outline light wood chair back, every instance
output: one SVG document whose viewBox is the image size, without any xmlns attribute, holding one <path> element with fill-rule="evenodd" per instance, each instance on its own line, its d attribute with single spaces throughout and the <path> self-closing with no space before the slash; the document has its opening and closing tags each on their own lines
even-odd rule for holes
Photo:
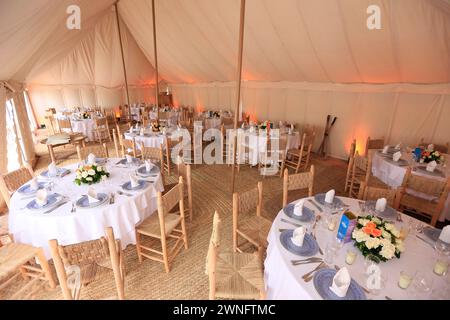
<svg viewBox="0 0 450 320">
<path fill-rule="evenodd" d="M 371 162 L 372 162 L 371 158 L 360 156 L 357 151 L 352 161 L 351 177 L 349 189 L 349 197 L 357 198 L 359 193 L 359 189 L 362 182 L 368 185 L 371 173 Z"/>
<path fill-rule="evenodd" d="M 57 119 L 58 126 L 60 134 L 61 133 L 73 133 L 73 131 L 70 119 Z"/>
<path fill-rule="evenodd" d="M 384 137 L 377 139 L 371 139 L 370 135 L 367 139 L 365 151 L 365 157 L 369 157 L 369 150 L 376 149 L 383 149 L 385 145 L 385 141 Z"/>
<path fill-rule="evenodd" d="M 117 297 L 121 300 L 125 299 L 124 290 L 125 271 L 122 250 L 120 240 L 115 239 L 113 230 L 110 226 L 105 229 L 105 236 L 98 239 L 71 245 L 61 245 L 54 239 L 49 241 L 52 257 L 63 295 L 66 300 L 80 299 L 81 286 L 88 284 L 94 280 L 99 266 L 105 267 L 113 271 L 117 292 Z M 80 271 L 79 277 L 80 287 L 73 283 L 73 289 L 70 284 L 71 280 L 66 271 L 69 266 L 78 266 Z"/>
<path fill-rule="evenodd" d="M 101 144 L 103 140 L 104 140 L 108 139 L 110 143 L 112 141 L 109 128 L 108 122 L 106 117 L 102 117 L 100 118 L 94 118 L 95 128 L 96 137 Z"/>
<path fill-rule="evenodd" d="M 183 178 L 179 176 L 179 183 L 163 195 L 160 191 L 157 195 L 158 213 L 151 216 L 136 228 L 136 246 L 139 262 L 142 262 L 143 257 L 164 263 L 166 273 L 170 272 L 170 263 L 175 257 L 183 246 L 188 250 L 187 234 L 186 229 L 184 211 Z M 143 236 L 159 239 L 162 251 L 152 248 L 144 244 L 141 238 Z M 169 250 L 167 241 L 170 238 L 175 239 L 173 246 Z M 178 205 L 180 210 L 176 213 L 170 212 Z"/>
<path fill-rule="evenodd" d="M 186 218 L 188 215 L 191 222 L 193 218 L 193 192 L 191 172 L 191 165 L 184 162 L 180 156 L 178 158 L 178 175 L 182 177 L 183 177 L 184 187 L 184 191 L 185 199 L 187 199 L 187 206 L 186 210 L 187 214 L 185 214 Z"/>
<path fill-rule="evenodd" d="M 12 194 L 21 186 L 32 179 L 33 179 L 34 174 L 33 170 L 29 164 L 25 164 L 25 166 L 11 172 L 1 175 L 0 176 L 0 190 L 3 197 L 8 207 L 10 206 L 10 199 Z"/>
<path fill-rule="evenodd" d="M 375 187 L 367 186 L 365 182 L 362 182 L 359 190 L 358 199 L 366 201 L 375 201 L 381 198 L 386 198 L 388 205 L 396 209 L 397 209 L 397 204 L 396 200 L 397 190 L 393 189 L 388 189 Z"/>
<path fill-rule="evenodd" d="M 77 144 L 77 152 L 79 161 L 85 161 L 90 153 L 94 154 L 96 157 L 101 158 L 109 158 L 109 155 L 106 143 L 102 143 L 104 144 L 88 145 L 90 146 L 81 147 Z"/>
<path fill-rule="evenodd" d="M 309 197 L 313 196 L 314 179 L 315 171 L 314 165 L 311 165 L 310 171 L 308 172 L 301 173 L 289 175 L 286 168 L 284 172 L 283 185 L 283 200 L 282 204 L 284 208 L 288 204 L 288 192 L 293 190 L 308 189 L 308 195 Z"/>
</svg>

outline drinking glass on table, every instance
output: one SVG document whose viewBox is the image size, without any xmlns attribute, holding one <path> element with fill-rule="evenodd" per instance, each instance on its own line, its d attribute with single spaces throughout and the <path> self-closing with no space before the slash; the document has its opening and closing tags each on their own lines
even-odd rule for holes
<svg viewBox="0 0 450 320">
<path fill-rule="evenodd" d="M 433 279 L 431 275 L 431 274 L 425 272 L 419 271 L 418 271 L 415 276 L 413 282 L 414 294 L 416 298 L 420 299 L 420 298 L 424 299 L 429 298 L 432 289 L 433 283 Z"/>
</svg>

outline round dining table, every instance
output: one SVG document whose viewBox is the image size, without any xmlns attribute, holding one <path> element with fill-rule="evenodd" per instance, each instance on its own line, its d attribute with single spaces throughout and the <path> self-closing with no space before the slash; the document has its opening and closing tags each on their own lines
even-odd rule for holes
<svg viewBox="0 0 450 320">
<path fill-rule="evenodd" d="M 138 178 L 146 180 L 144 189 L 134 191 L 124 191 L 121 186 L 130 180 L 130 174 L 134 174 L 139 166 L 138 161 L 131 165 L 117 163 L 123 159 L 109 158 L 103 166 L 111 176 L 104 181 L 89 185 L 79 185 L 74 184 L 75 174 L 78 164 L 69 165 L 64 168 L 71 171 L 59 177 L 47 178 L 39 175 L 38 179 L 47 189 L 49 194 L 57 193 L 64 199 L 57 206 L 46 210 L 27 209 L 27 205 L 36 197 L 24 196 L 16 191 L 11 197 L 9 216 L 9 229 L 16 242 L 42 247 L 47 258 L 50 259 L 49 239 L 57 239 L 60 244 L 65 245 L 74 244 L 96 239 L 104 236 L 105 228 L 111 226 L 116 237 L 121 240 L 123 248 L 130 244 L 136 244 L 135 227 L 157 211 L 157 191 L 162 192 L 164 188 L 159 168 L 156 174 L 147 178 Z M 93 187 L 99 193 L 105 193 L 110 198 L 106 202 L 98 206 L 90 208 L 77 207 L 76 202 L 82 195 L 86 195 L 89 187 Z"/>
<path fill-rule="evenodd" d="M 363 288 L 367 299 L 431 299 L 437 296 L 450 299 L 450 276 L 437 276 L 433 271 L 436 259 L 433 241 L 421 233 L 417 234 L 411 230 L 405 241 L 405 250 L 400 257 L 378 264 L 384 284 L 379 291 L 367 290 L 367 279 L 365 260 L 361 252 L 350 242 L 336 246 L 337 250 L 333 262 L 327 266 L 331 269 L 347 267 L 352 279 Z M 323 299 L 315 287 L 313 279 L 304 280 L 303 276 L 318 266 L 319 262 L 298 265 L 294 265 L 291 261 L 307 258 L 293 253 L 285 248 L 280 241 L 283 230 L 297 228 L 292 224 L 307 225 L 291 218 L 282 209 L 275 219 L 268 236 L 268 243 L 267 254 L 264 264 L 265 268 L 264 275 L 268 299 L 279 300 L 308 300 Z M 315 202 L 314 197 L 306 198 L 304 206 L 314 211 L 315 216 L 320 215 L 322 219 L 314 226 L 314 222 L 309 224 L 309 231 L 315 234 L 320 250 L 314 257 L 325 258 L 321 253 L 327 254 L 327 248 L 337 243 L 337 228 L 333 231 L 328 230 L 326 221 L 333 221 L 325 219 L 327 209 Z M 339 197 L 350 211 L 359 216 L 364 216 L 369 213 L 361 211 L 359 201 L 354 199 Z M 427 292 L 417 291 L 415 287 L 415 280 L 423 275 L 432 282 L 432 289 Z M 404 225 L 426 225 L 403 214 L 398 213 L 402 221 L 394 221 L 398 230 Z M 413 283 L 406 289 L 401 289 L 398 285 L 400 274 L 403 271 L 413 276 Z M 348 249 L 356 253 L 356 261 L 351 265 L 346 264 L 346 257 Z M 339 223 L 344 209 L 332 217 Z M 309 200 L 313 201 L 321 208 L 322 212 Z"/>
<path fill-rule="evenodd" d="M 95 139 L 95 121 L 92 117 L 88 119 L 71 119 L 71 123 L 72 129 L 73 132 L 80 133 L 86 137 L 88 141 L 94 141 Z"/>
<path fill-rule="evenodd" d="M 393 188 L 401 187 L 408 165 L 411 165 L 414 174 L 441 181 L 446 181 L 450 176 L 450 167 L 440 168 L 431 173 L 426 170 L 426 164 L 422 164 L 412 161 L 400 163 L 399 162 L 395 162 L 387 155 L 382 154 L 380 150 L 374 150 L 372 154 L 372 174 L 387 185 Z M 449 194 L 442 213 L 439 218 L 439 221 L 445 221 L 445 219 L 450 219 L 450 196 Z M 429 196 L 411 191 L 409 192 L 412 193 L 416 196 L 429 200 L 431 200 Z"/>
</svg>

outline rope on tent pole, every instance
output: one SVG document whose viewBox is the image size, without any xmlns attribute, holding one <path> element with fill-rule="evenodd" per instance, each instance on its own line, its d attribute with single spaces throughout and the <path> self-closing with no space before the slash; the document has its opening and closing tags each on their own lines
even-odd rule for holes
<svg viewBox="0 0 450 320">
<path fill-rule="evenodd" d="M 235 132 L 237 133 L 238 115 L 239 111 L 241 86 L 242 66 L 243 45 L 244 35 L 245 9 L 245 0 L 241 0 L 240 7 L 240 24 L 239 29 L 238 62 L 236 82 L 236 98 L 235 105 L 234 128 Z M 233 147 L 232 175 L 231 193 L 234 193 L 235 179 L 236 164 L 235 163 L 236 159 L 237 139 L 237 134 L 232 136 L 234 140 Z"/>
<path fill-rule="evenodd" d="M 128 89 L 128 85 L 126 67 L 125 63 L 123 46 L 119 18 L 119 14 L 118 9 L 117 2 L 114 3 L 116 18 L 117 26 L 118 30 L 119 40 L 121 52 L 122 63 L 124 76 L 126 93 L 126 98 L 128 107 L 130 107 L 129 93 Z"/>
<path fill-rule="evenodd" d="M 155 98 L 157 113 L 157 120 L 159 124 L 159 76 L 158 65 L 157 54 L 156 27 L 155 2 L 156 1 L 152 0 L 152 15 L 153 35 L 154 56 L 155 64 L 154 62 L 155 74 L 155 80 L 156 84 L 155 85 L 155 89 L 156 93 L 155 94 Z"/>
</svg>

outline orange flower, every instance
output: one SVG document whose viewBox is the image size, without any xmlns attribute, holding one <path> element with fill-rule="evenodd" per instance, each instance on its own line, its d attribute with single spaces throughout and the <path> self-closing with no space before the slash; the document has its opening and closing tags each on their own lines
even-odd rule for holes
<svg viewBox="0 0 450 320">
<path fill-rule="evenodd" d="M 375 237 L 380 237 L 382 235 L 382 231 L 379 229 L 373 229 L 371 235 Z"/>
<path fill-rule="evenodd" d="M 376 228 L 376 224 L 373 222 L 371 221 L 367 223 L 365 227 L 372 229 L 375 229 Z"/>
</svg>

